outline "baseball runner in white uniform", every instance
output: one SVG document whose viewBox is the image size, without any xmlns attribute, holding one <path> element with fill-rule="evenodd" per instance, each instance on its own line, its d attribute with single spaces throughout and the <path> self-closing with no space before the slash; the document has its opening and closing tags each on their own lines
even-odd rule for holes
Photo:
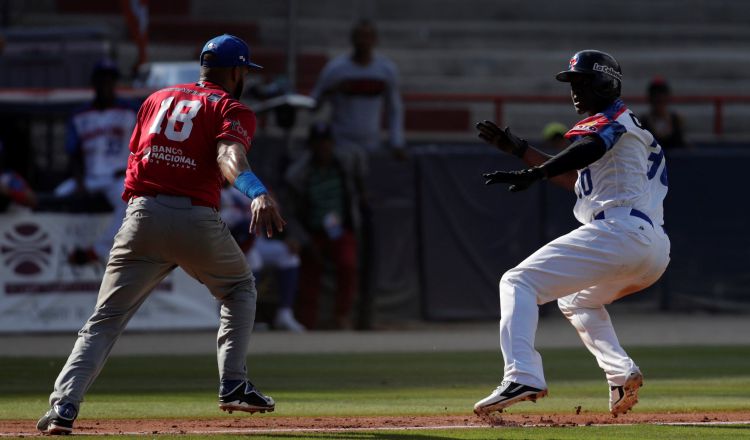
<svg viewBox="0 0 750 440">
<path fill-rule="evenodd" d="M 609 410 L 613 415 L 624 414 L 637 403 L 637 392 L 643 382 L 643 376 L 638 367 L 620 345 L 604 305 L 650 286 L 659 279 L 668 265 L 670 242 L 663 228 L 663 200 L 667 192 L 667 173 L 663 150 L 619 97 L 622 77 L 620 66 L 614 58 L 600 51 L 585 50 L 575 54 L 567 70 L 557 74 L 556 79 L 571 84 L 571 96 L 577 113 L 589 115 L 565 134 L 572 144 L 553 158 L 530 147 L 526 141 L 488 121 L 478 124 L 479 137 L 503 150 L 519 157 L 532 168 L 519 171 L 498 171 L 484 175 L 487 184 L 506 183 L 512 192 L 526 189 L 537 180 L 548 179 L 575 192 L 577 199 L 573 214 L 583 225 L 544 246 L 502 276 L 500 283 L 500 343 L 505 364 L 503 382 L 488 396 L 475 404 L 475 412 L 480 415 L 496 411 L 521 401 L 544 397 L 548 393 L 540 355 L 533 346 L 538 319 L 538 305 L 557 300 L 560 309 L 578 332 L 583 342 L 604 372 L 610 388 Z"/>
<path fill-rule="evenodd" d="M 113 209 L 109 224 L 92 246 L 96 258 L 102 263 L 106 263 L 114 238 L 120 227 L 128 205 L 122 201 L 122 193 L 124 189 L 124 177 L 129 155 L 129 140 L 136 123 L 137 108 L 127 101 L 117 98 L 115 91 L 116 82 L 119 77 L 119 72 L 113 60 L 103 59 L 94 66 L 91 79 L 95 94 L 93 101 L 77 111 L 70 119 L 66 135 L 66 149 L 74 162 L 75 176 L 64 181 L 55 189 L 55 196 L 66 197 L 81 191 L 103 194 Z"/>
</svg>

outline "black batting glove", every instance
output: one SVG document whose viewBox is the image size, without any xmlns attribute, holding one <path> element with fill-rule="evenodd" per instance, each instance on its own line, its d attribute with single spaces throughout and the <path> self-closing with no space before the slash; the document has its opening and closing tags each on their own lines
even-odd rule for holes
<svg viewBox="0 0 750 440">
<path fill-rule="evenodd" d="M 485 185 L 489 185 L 497 183 L 505 183 L 510 184 L 509 191 L 514 192 L 522 191 L 526 189 L 538 180 L 544 179 L 545 175 L 544 171 L 540 168 L 535 167 L 517 171 L 497 171 L 490 173 L 483 174 L 485 181 Z"/>
<path fill-rule="evenodd" d="M 528 146 L 528 142 L 524 139 L 518 137 L 511 133 L 510 128 L 500 129 L 496 124 L 488 120 L 476 124 L 476 127 L 479 130 L 478 137 L 491 145 L 493 145 L 505 152 L 516 156 L 522 158 Z"/>
</svg>

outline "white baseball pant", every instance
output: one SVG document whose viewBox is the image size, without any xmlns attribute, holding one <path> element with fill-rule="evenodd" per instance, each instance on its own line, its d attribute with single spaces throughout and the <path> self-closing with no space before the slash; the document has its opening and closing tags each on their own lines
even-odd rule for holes
<svg viewBox="0 0 750 440">
<path fill-rule="evenodd" d="M 626 295 L 640 291 L 656 282 L 665 270 L 669 261 L 670 242 L 662 227 L 630 214 L 630 208 L 612 208 L 605 211 L 605 219 L 592 221 L 545 245 L 503 276 L 500 283 L 500 345 L 505 362 L 504 379 L 538 388 L 546 388 L 541 357 L 534 347 L 535 334 L 538 321 L 538 305 L 557 299 L 561 310 L 578 332 L 583 342 L 603 370 L 610 385 L 615 386 L 623 385 L 628 373 L 637 366 L 621 347 L 608 314 L 604 306 Z"/>
</svg>

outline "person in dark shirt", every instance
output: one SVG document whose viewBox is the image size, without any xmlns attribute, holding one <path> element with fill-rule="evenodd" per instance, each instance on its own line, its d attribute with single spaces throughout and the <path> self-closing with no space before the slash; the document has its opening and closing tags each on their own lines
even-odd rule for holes
<svg viewBox="0 0 750 440">
<path fill-rule="evenodd" d="M 670 110 L 671 92 L 669 85 L 664 79 L 656 77 L 649 85 L 648 88 L 649 109 L 648 113 L 641 115 L 640 120 L 645 129 L 652 133 L 662 147 L 666 149 L 683 148 L 688 146 L 684 138 L 683 122 L 681 116 L 677 113 Z"/>
<path fill-rule="evenodd" d="M 297 318 L 310 330 L 318 325 L 318 306 L 325 259 L 329 259 L 335 267 L 337 284 L 333 327 L 342 329 L 351 328 L 351 312 L 358 285 L 358 249 L 356 234 L 360 223 L 359 202 L 362 195 L 361 184 L 362 164 L 357 161 L 358 156 L 349 154 L 335 147 L 331 127 L 321 122 L 312 126 L 308 140 L 309 150 L 288 168 L 285 179 L 292 213 L 287 230 L 302 246 L 301 258 L 300 287 Z"/>
</svg>

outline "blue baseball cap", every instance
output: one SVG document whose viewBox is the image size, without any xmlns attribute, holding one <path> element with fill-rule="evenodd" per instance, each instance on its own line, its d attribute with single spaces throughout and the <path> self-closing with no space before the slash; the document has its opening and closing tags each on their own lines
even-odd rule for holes
<svg viewBox="0 0 750 440">
<path fill-rule="evenodd" d="M 208 41 L 203 48 L 200 57 L 200 61 L 201 65 L 209 67 L 225 67 L 246 66 L 258 68 L 263 67 L 251 62 L 248 45 L 241 39 L 232 35 L 224 34 Z M 209 60 L 204 60 L 204 55 L 211 52 L 214 56 Z"/>
</svg>

